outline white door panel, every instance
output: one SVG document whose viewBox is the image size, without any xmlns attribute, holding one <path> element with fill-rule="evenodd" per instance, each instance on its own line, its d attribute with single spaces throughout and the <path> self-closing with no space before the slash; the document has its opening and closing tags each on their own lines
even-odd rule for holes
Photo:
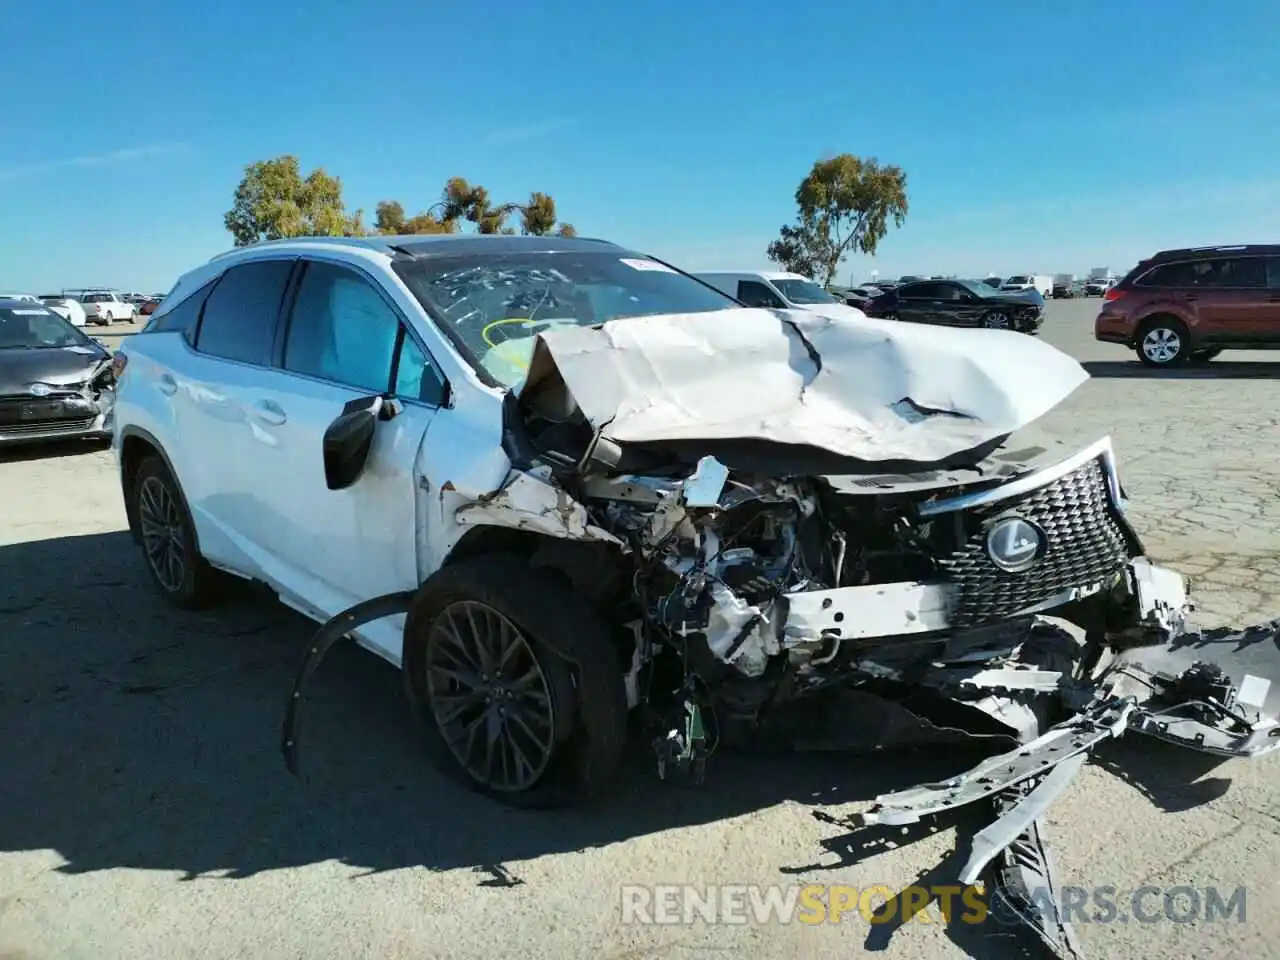
<svg viewBox="0 0 1280 960">
<path fill-rule="evenodd" d="M 398 416 L 379 423 L 365 471 L 351 488 L 330 491 L 326 483 L 323 459 L 323 434 L 347 403 L 368 393 L 278 371 L 261 372 L 245 399 L 251 410 L 266 402 L 273 408 L 270 419 L 251 416 L 241 444 L 246 458 L 254 461 L 259 487 L 245 521 L 254 529 L 259 552 L 256 560 L 274 586 L 292 595 L 293 601 L 327 617 L 355 603 L 389 592 L 416 588 L 419 582 L 414 527 L 416 500 L 415 464 L 420 446 L 436 411 L 426 406 L 401 402 Z"/>
</svg>

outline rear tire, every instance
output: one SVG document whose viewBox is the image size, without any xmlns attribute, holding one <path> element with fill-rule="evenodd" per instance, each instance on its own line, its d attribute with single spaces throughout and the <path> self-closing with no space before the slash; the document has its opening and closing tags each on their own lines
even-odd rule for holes
<svg viewBox="0 0 1280 960">
<path fill-rule="evenodd" d="M 1183 365 L 1191 354 L 1189 333 L 1184 323 L 1174 317 L 1153 317 L 1144 322 L 1140 328 L 1136 340 L 1136 349 L 1139 359 L 1144 365 L 1154 368 L 1169 368 Z"/>
<path fill-rule="evenodd" d="M 225 580 L 219 572 L 210 567 L 198 551 L 194 525 L 187 504 L 179 486 L 162 458 L 151 454 L 140 464 L 130 490 L 130 512 L 136 520 L 142 539 L 144 559 L 152 584 L 166 601 L 181 609 L 199 609 L 210 605 L 220 597 Z"/>
<path fill-rule="evenodd" d="M 563 578 L 549 571 L 531 568 L 525 558 L 508 554 L 488 554 L 446 565 L 422 586 L 406 618 L 403 674 L 412 714 L 421 727 L 427 751 L 444 772 L 474 790 L 514 807 L 549 808 L 580 804 L 597 798 L 608 786 L 622 756 L 627 731 L 628 709 L 620 661 L 608 626 Z M 518 665 L 519 678 L 503 677 L 501 661 Z M 479 741 L 492 733 L 493 754 Z M 490 755 L 510 759 L 508 766 L 490 762 Z"/>
</svg>

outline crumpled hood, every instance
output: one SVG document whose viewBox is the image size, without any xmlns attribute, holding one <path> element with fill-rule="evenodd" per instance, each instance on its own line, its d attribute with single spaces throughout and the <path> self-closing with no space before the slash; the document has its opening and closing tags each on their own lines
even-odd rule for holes
<svg viewBox="0 0 1280 960">
<path fill-rule="evenodd" d="M 58 385 L 83 382 L 101 361 L 111 355 L 101 348 L 77 345 L 68 347 L 20 348 L 0 348 L 0 395 L 21 395 L 26 393 L 31 382 L 43 382 Z"/>
<path fill-rule="evenodd" d="M 588 421 L 618 443 L 756 438 L 783 444 L 804 444 L 865 461 L 937 462 L 994 441 L 1034 421 L 1071 394 L 1089 376 L 1077 361 L 1037 338 L 1006 331 L 958 329 L 864 318 L 832 317 L 813 312 L 740 308 L 706 313 L 626 318 L 589 328 L 567 328 L 538 335 L 527 376 L 519 391 L 525 402 L 554 415 L 569 415 L 575 406 Z"/>
</svg>

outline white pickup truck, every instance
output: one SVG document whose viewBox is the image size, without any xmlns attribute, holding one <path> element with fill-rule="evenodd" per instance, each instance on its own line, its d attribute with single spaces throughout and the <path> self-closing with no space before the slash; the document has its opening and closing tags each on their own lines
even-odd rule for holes
<svg viewBox="0 0 1280 960">
<path fill-rule="evenodd" d="M 1048 298 L 1052 295 L 1053 277 L 1046 275 L 1012 275 L 1005 280 L 1000 289 L 1004 291 L 1024 291 L 1033 289 L 1039 292 L 1042 297 Z"/>
<path fill-rule="evenodd" d="M 126 301 L 116 290 L 100 289 L 68 290 L 63 291 L 64 296 L 72 297 L 80 302 L 84 309 L 88 322 L 100 325 L 108 325 L 114 322 L 130 322 L 135 318 L 137 307 L 133 304 Z"/>
</svg>

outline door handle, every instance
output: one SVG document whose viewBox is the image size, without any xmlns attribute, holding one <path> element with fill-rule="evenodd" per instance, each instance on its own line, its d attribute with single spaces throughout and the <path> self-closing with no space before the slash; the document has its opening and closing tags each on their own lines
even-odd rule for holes
<svg viewBox="0 0 1280 960">
<path fill-rule="evenodd" d="M 157 387 L 161 392 L 167 396 L 171 396 L 176 392 L 177 388 L 176 380 L 169 374 L 165 373 L 160 375 L 157 380 Z"/>
<path fill-rule="evenodd" d="M 279 425 L 286 422 L 287 416 L 281 407 L 272 400 L 261 400 L 254 404 L 251 411 L 254 417 L 268 424 Z"/>
<path fill-rule="evenodd" d="M 1182 299 L 1189 301 L 1194 301 L 1198 299 L 1198 295 L 1193 293 L 1187 293 L 1182 295 Z"/>
</svg>

